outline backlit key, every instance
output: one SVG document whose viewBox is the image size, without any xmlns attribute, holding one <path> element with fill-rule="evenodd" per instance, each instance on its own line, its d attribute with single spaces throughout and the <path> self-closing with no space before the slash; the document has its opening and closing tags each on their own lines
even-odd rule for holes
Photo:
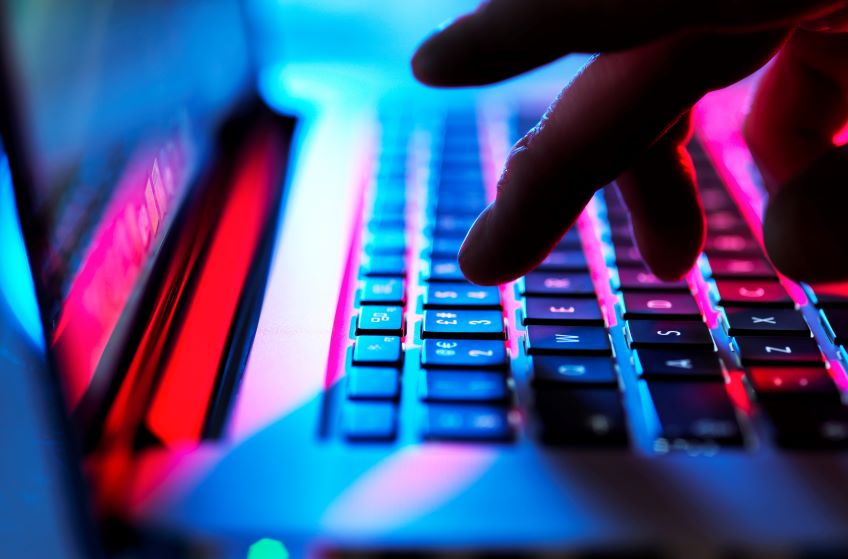
<svg viewBox="0 0 848 559">
<path fill-rule="evenodd" d="M 560 355 L 540 355 L 532 358 L 533 380 L 534 384 L 571 385 L 575 386 L 586 385 L 602 385 L 617 386 L 617 376 L 613 360 L 608 357 L 574 356 Z"/>
<path fill-rule="evenodd" d="M 391 367 L 351 367 L 346 374 L 348 387 L 347 394 L 350 399 L 379 400 L 395 400 L 399 394 L 399 370 Z"/>
<path fill-rule="evenodd" d="M 424 372 L 421 378 L 420 395 L 423 400 L 434 402 L 505 402 L 510 395 L 505 376 L 500 372 L 489 371 L 447 370 L 431 369 Z"/>
<path fill-rule="evenodd" d="M 563 298 L 533 297 L 527 296 L 524 301 L 524 324 L 569 324 L 604 325 L 603 315 L 597 301 L 593 299 L 583 298 Z"/>
<path fill-rule="evenodd" d="M 428 281 L 433 282 L 453 282 L 462 281 L 465 279 L 455 258 L 453 259 L 433 259 L 429 264 L 429 272 L 427 276 Z"/>
<path fill-rule="evenodd" d="M 538 271 L 555 272 L 576 272 L 588 270 L 587 262 L 582 250 L 566 250 L 564 251 L 557 251 L 550 253 L 540 265 L 536 268 Z"/>
<path fill-rule="evenodd" d="M 394 439 L 396 435 L 397 412 L 394 404 L 387 402 L 346 402 L 343 412 L 343 423 L 342 430 L 347 439 L 354 441 L 386 441 Z"/>
<path fill-rule="evenodd" d="M 397 336 L 362 335 L 357 337 L 354 345 L 353 358 L 353 364 L 392 365 L 396 365 L 401 361 L 402 357 L 401 339 Z"/>
<path fill-rule="evenodd" d="M 360 310 L 359 316 L 357 320 L 357 334 L 392 334 L 401 335 L 403 330 L 403 309 L 399 306 L 363 305 Z"/>
<path fill-rule="evenodd" d="M 814 338 L 763 337 L 740 336 L 733 339 L 734 347 L 743 365 L 755 365 L 759 364 L 772 365 L 805 365 L 824 366 L 823 359 Z"/>
<path fill-rule="evenodd" d="M 726 306 L 760 306 L 791 307 L 795 304 L 780 282 L 767 280 L 731 280 L 717 279 L 715 283 L 715 297 L 719 305 Z"/>
<path fill-rule="evenodd" d="M 431 404 L 426 407 L 423 437 L 428 440 L 438 440 L 480 442 L 506 442 L 515 437 L 506 408 L 492 406 L 444 404 Z"/>
<path fill-rule="evenodd" d="M 613 387 L 589 387 L 573 388 L 545 387 L 545 389 L 537 391 L 535 397 L 536 409 L 542 425 L 541 438 L 546 444 L 576 446 L 626 446 L 628 437 L 624 411 L 618 389 Z"/>
<path fill-rule="evenodd" d="M 750 278 L 777 279 L 777 276 L 770 264 L 763 257 L 727 257 L 711 256 L 708 261 L 708 275 L 715 278 L 725 278 L 729 279 L 738 278 Z"/>
<path fill-rule="evenodd" d="M 831 400 L 837 403 L 840 399 L 840 393 L 825 367 L 778 367 L 756 366 L 749 368 L 748 377 L 752 386 L 757 393 L 760 399 L 787 398 L 801 398 Z"/>
<path fill-rule="evenodd" d="M 612 353 L 608 332 L 604 327 L 580 326 L 552 326 L 532 325 L 527 327 L 526 346 L 527 352 L 532 355 L 545 354 L 583 354 L 608 355 Z"/>
<path fill-rule="evenodd" d="M 719 382 L 657 381 L 648 381 L 648 389 L 655 407 L 660 426 L 660 430 L 655 445 L 655 450 L 663 452 L 677 448 L 685 450 L 693 444 L 697 445 L 707 443 L 722 445 L 742 445 L 743 438 L 734 407 L 729 398 L 723 383 Z"/>
<path fill-rule="evenodd" d="M 641 318 L 672 318 L 701 320 L 700 310 L 693 296 L 688 293 L 662 292 L 626 292 L 621 295 L 624 319 Z"/>
<path fill-rule="evenodd" d="M 626 323 L 627 340 L 631 348 L 659 348 L 663 347 L 678 348 L 684 347 L 708 349 L 715 348 L 710 332 L 704 323 L 696 321 L 666 320 L 631 320 Z"/>
<path fill-rule="evenodd" d="M 755 308 L 723 307 L 721 320 L 729 336 L 752 335 L 787 336 L 810 337 L 811 333 L 802 315 L 799 311 L 792 309 L 768 308 Z"/>
<path fill-rule="evenodd" d="M 422 338 L 469 338 L 492 339 L 504 339 L 504 326 L 501 311 L 485 310 L 449 310 L 428 310 L 424 312 Z"/>
<path fill-rule="evenodd" d="M 366 261 L 364 267 L 364 275 L 367 277 L 403 277 L 406 273 L 406 261 L 404 255 L 372 255 Z"/>
<path fill-rule="evenodd" d="M 637 374 L 645 378 L 667 378 L 713 380 L 719 381 L 723 380 L 723 370 L 717 354 L 712 351 L 681 349 L 637 349 L 633 354 L 634 364 Z"/>
<path fill-rule="evenodd" d="M 395 278 L 369 278 L 364 283 L 361 291 L 360 304 L 391 304 L 402 305 L 405 301 L 405 295 L 404 280 Z"/>
<path fill-rule="evenodd" d="M 630 291 L 689 291 L 688 285 L 685 279 L 673 281 L 665 281 L 658 278 L 646 269 L 636 267 L 618 268 L 618 289 Z"/>
<path fill-rule="evenodd" d="M 423 367 L 460 368 L 464 367 L 487 368 L 501 368 L 507 366 L 507 353 L 503 342 L 484 340 L 424 340 L 422 344 L 421 359 Z"/>
<path fill-rule="evenodd" d="M 554 296 L 567 296 L 594 297 L 595 293 L 594 287 L 589 273 L 564 273 L 560 274 L 554 273 L 533 272 L 518 280 L 519 292 L 523 295 Z"/>
<path fill-rule="evenodd" d="M 501 304 L 499 291 L 497 287 L 490 287 L 478 286 L 462 282 L 451 283 L 441 282 L 428 285 L 424 300 L 424 309 L 458 308 L 483 308 L 498 309 Z"/>
</svg>

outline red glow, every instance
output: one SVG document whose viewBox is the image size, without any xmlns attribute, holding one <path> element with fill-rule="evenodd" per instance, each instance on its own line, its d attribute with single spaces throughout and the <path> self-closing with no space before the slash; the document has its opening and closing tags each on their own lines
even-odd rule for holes
<svg viewBox="0 0 848 559">
<path fill-rule="evenodd" d="M 173 350 L 162 370 L 162 378 L 147 416 L 148 428 L 167 444 L 196 441 L 201 434 L 208 406 L 215 384 L 243 287 L 272 204 L 271 199 L 277 187 L 274 174 L 278 151 L 273 134 L 260 134 L 246 148 L 234 174 L 232 193 L 217 223 L 198 276 L 197 284 L 184 317 L 181 329 L 174 341 Z"/>
<path fill-rule="evenodd" d="M 846 122 L 844 127 L 834 136 L 833 140 L 836 146 L 840 146 L 848 143 L 848 122 Z"/>
</svg>

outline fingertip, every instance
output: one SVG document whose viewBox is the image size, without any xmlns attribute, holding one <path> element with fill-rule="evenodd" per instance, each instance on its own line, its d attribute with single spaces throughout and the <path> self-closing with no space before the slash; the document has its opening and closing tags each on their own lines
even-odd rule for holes
<svg viewBox="0 0 848 559">
<path fill-rule="evenodd" d="M 848 206 L 848 145 L 832 150 L 793 179 L 783 185 L 770 197 L 763 221 L 763 235 L 765 248 L 771 261 L 780 272 L 793 280 L 811 283 L 840 281 L 848 279 L 848 228 L 844 227 L 845 211 Z"/>
</svg>

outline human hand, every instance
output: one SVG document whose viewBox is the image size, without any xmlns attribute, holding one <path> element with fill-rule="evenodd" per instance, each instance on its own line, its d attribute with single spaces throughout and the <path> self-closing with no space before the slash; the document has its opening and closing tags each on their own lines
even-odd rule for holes
<svg viewBox="0 0 848 559">
<path fill-rule="evenodd" d="M 601 52 L 562 92 L 535 127 L 514 146 L 498 184 L 497 200 L 483 212 L 469 232 L 458 258 L 464 274 L 478 284 L 498 284 L 519 277 L 540 263 L 575 221 L 596 190 L 615 179 L 631 214 L 635 240 L 647 265 L 659 278 L 678 278 L 692 266 L 705 241 L 705 221 L 685 143 L 690 135 L 689 109 L 707 92 L 737 82 L 777 55 L 761 81 L 745 125 L 745 135 L 771 194 L 764 220 L 764 241 L 770 257 L 780 271 L 797 280 L 822 281 L 848 278 L 848 227 L 841 226 L 848 208 L 848 148 L 834 149 L 833 136 L 848 119 L 848 0 L 721 0 L 686 2 L 659 0 L 491 0 L 428 37 L 413 59 L 413 71 L 421 82 L 442 87 L 481 85 L 509 78 L 573 52 Z"/>
</svg>

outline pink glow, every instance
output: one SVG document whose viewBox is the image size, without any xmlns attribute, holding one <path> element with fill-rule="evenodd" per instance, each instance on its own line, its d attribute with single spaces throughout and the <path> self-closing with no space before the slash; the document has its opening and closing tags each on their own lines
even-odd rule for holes
<svg viewBox="0 0 848 559">
<path fill-rule="evenodd" d="M 762 212 L 768 198 L 763 188 L 754 182 L 752 170 L 756 167 L 742 134 L 742 125 L 748 106 L 753 79 L 749 79 L 731 87 L 708 94 L 696 107 L 694 114 L 696 134 L 715 167 L 723 182 L 728 186 L 728 190 L 750 227 L 758 243 L 763 247 L 762 230 Z M 807 304 L 807 297 L 801 286 L 780 274 L 779 279 L 797 305 Z"/>
<path fill-rule="evenodd" d="M 91 242 L 77 276 L 73 279 L 53 336 L 52 348 L 62 368 L 64 387 L 70 408 L 75 407 L 87 389 L 117 323 L 142 272 L 161 239 L 161 223 L 178 204 L 186 189 L 186 179 L 191 169 L 186 147 L 176 135 L 161 149 L 147 147 L 139 150 L 131 157 Z"/>
<path fill-rule="evenodd" d="M 848 121 L 845 125 L 834 137 L 834 141 L 835 145 L 842 146 L 840 145 L 848 144 Z"/>
<path fill-rule="evenodd" d="M 580 234 L 581 241 L 586 258 L 589 265 L 592 280 L 605 321 L 609 329 L 617 324 L 616 307 L 618 300 L 612 290 L 608 268 L 604 256 L 600 238 L 596 231 L 601 231 L 600 227 L 596 204 L 593 198 L 578 218 L 576 225 Z"/>
</svg>

